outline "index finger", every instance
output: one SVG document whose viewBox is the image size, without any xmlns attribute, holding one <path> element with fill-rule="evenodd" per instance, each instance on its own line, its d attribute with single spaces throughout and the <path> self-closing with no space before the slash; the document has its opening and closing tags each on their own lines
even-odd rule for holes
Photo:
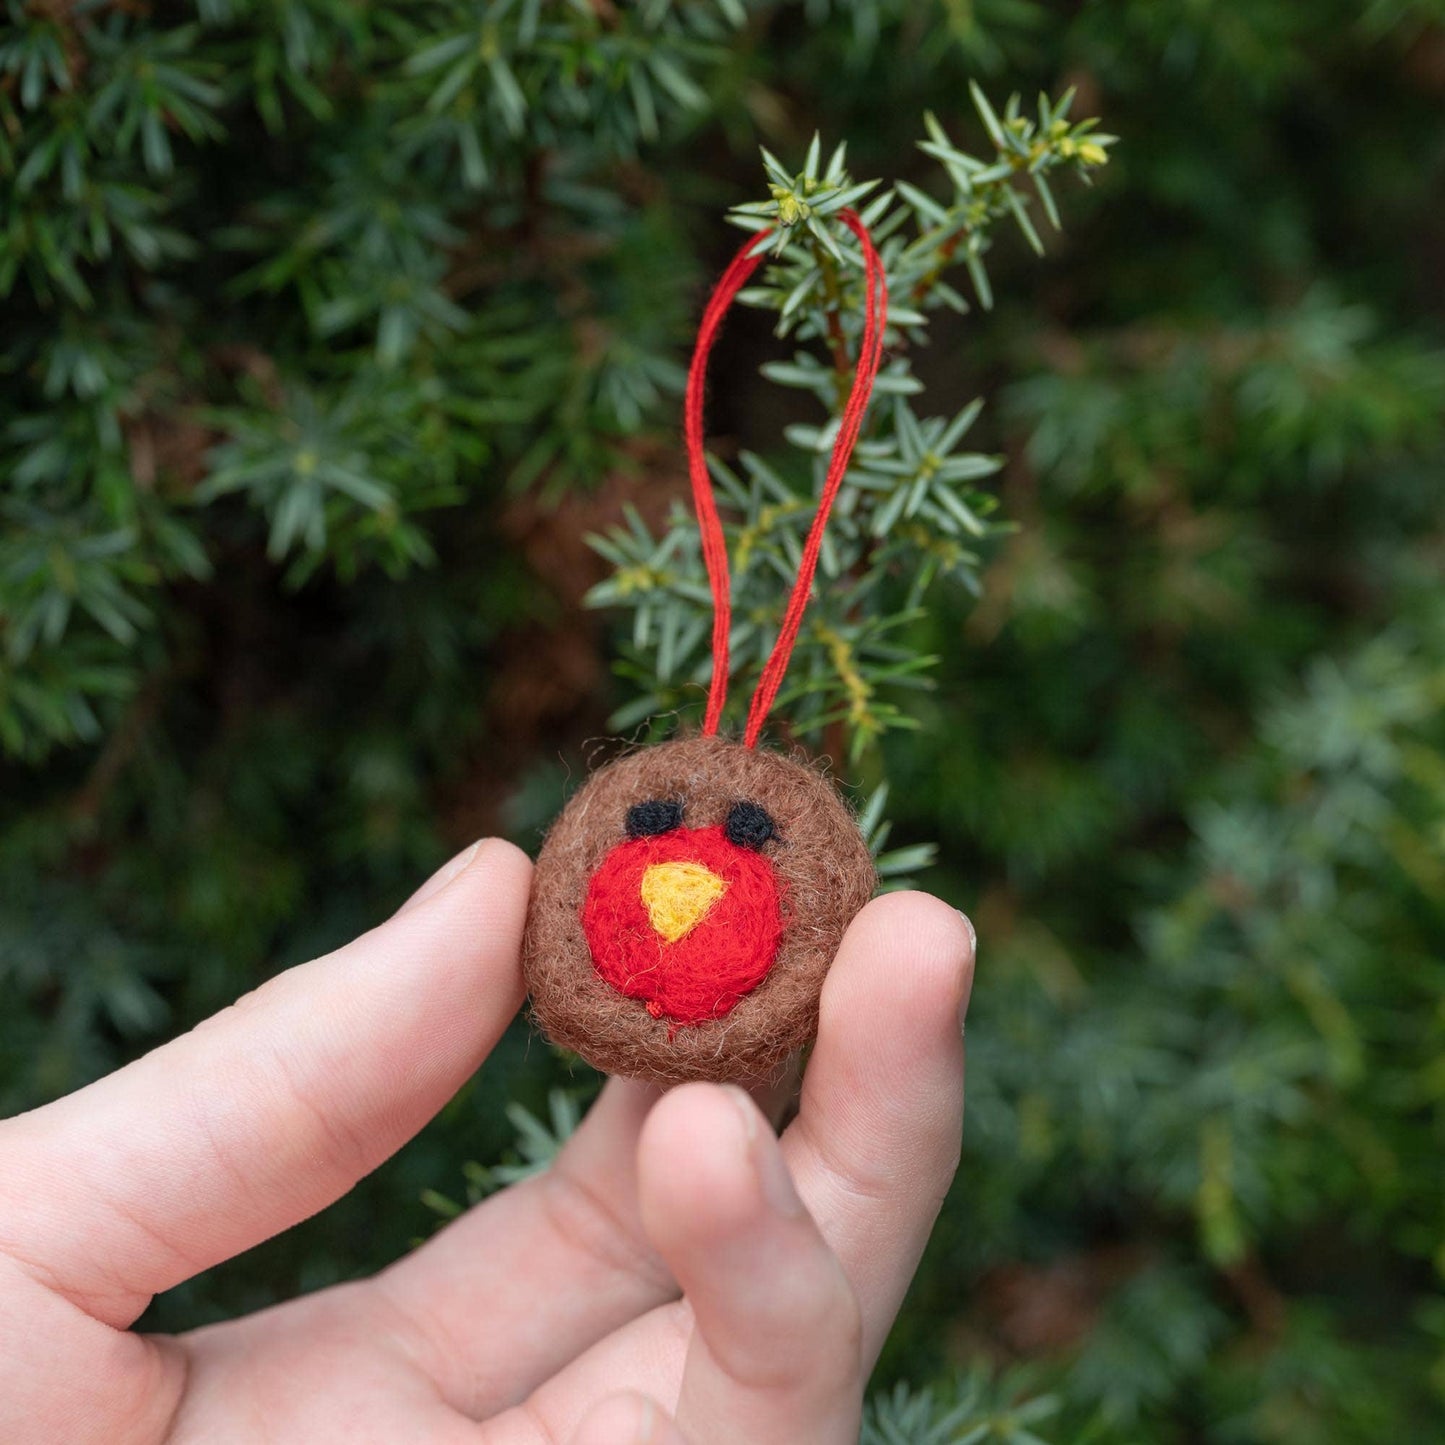
<svg viewBox="0 0 1445 1445">
<path fill-rule="evenodd" d="M 139 1315 L 152 1296 L 304 1219 L 340 1196 L 403 1144 L 435 1114 L 486 1056 L 522 1002 L 519 950 L 532 867 L 520 849 L 489 839 L 452 864 L 455 873 L 429 894 L 425 888 L 395 917 L 335 953 L 285 972 L 191 1032 L 84 1090 L 0 1125 L 0 1245 L 47 1284 L 104 1322 L 123 1328 Z"/>
</svg>

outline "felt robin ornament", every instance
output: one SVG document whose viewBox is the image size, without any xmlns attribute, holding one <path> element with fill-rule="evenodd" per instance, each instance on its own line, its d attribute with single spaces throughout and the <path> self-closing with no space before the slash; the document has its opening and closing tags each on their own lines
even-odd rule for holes
<svg viewBox="0 0 1445 1445">
<path fill-rule="evenodd" d="M 550 1037 L 604 1071 L 665 1083 L 694 1079 L 757 1081 L 767 1078 L 815 1034 L 822 982 L 847 926 L 877 886 L 873 862 L 851 812 L 829 778 L 809 762 L 756 746 L 789 662 L 811 589 L 827 519 L 851 457 L 881 359 L 888 300 L 882 262 L 862 221 L 850 210 L 840 216 L 860 241 L 867 307 L 857 367 L 777 641 L 763 669 L 740 740 L 718 734 L 727 691 L 731 607 L 726 548 L 702 445 L 706 363 L 728 306 L 762 260 L 759 235 L 749 238 L 719 280 L 703 315 L 686 387 L 685 418 L 689 471 L 713 602 L 713 668 L 701 733 L 630 752 L 591 775 L 554 823 L 539 855 L 523 948 L 523 965 L 535 1017 Z"/>
</svg>

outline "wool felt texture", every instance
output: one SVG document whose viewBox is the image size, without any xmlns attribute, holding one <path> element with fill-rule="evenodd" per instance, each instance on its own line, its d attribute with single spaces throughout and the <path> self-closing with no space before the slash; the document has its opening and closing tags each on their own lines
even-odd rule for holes
<svg viewBox="0 0 1445 1445">
<path fill-rule="evenodd" d="M 777 835 L 776 824 L 767 810 L 754 803 L 740 802 L 730 809 L 724 825 L 725 836 L 735 844 L 760 850 L 765 843 Z"/>
<path fill-rule="evenodd" d="M 555 822 L 539 855 L 522 961 L 535 1017 L 550 1037 L 603 1071 L 664 1083 L 703 1079 L 761 1082 L 777 1074 L 790 1055 L 815 1036 L 821 983 L 849 922 L 875 890 L 876 878 L 871 857 L 850 811 L 828 777 L 800 759 L 754 750 L 715 735 L 685 738 L 627 754 L 589 777 Z M 656 936 L 640 893 L 646 867 L 668 862 L 698 862 L 728 884 L 676 945 L 697 967 L 637 967 L 641 944 L 594 955 L 588 932 L 600 939 L 604 910 Z M 629 810 L 654 801 L 680 805 L 681 823 L 662 833 L 629 837 Z M 726 835 L 729 815 L 744 802 L 765 813 L 773 828 L 757 845 L 735 842 Z M 602 882 L 627 870 L 637 879 L 633 895 Z M 765 889 L 753 891 L 764 877 L 773 881 L 771 918 Z M 751 985 L 775 928 L 772 957 Z M 749 903 L 747 924 L 734 926 Z"/>
<path fill-rule="evenodd" d="M 652 929 L 667 943 L 676 943 L 706 918 L 714 903 L 727 890 L 728 882 L 703 864 L 686 861 L 670 861 L 650 864 L 642 872 L 639 893 Z M 589 898 L 607 866 L 595 876 Z M 589 944 L 598 957 L 598 946 L 589 933 Z"/>
<path fill-rule="evenodd" d="M 859 241 L 865 274 L 866 306 L 856 371 L 839 422 L 819 501 L 775 640 L 751 700 L 741 745 L 717 737 L 728 688 L 731 603 L 726 544 L 704 452 L 703 405 L 707 362 L 729 306 L 762 261 L 767 229 L 751 237 L 734 257 L 707 302 L 687 378 L 684 433 L 701 546 L 713 602 L 712 671 L 701 735 L 623 758 L 593 777 L 562 813 L 539 857 L 522 958 L 536 1016 L 553 1037 L 604 1070 L 664 1082 L 694 1078 L 765 1079 L 815 1033 L 821 982 L 848 923 L 870 894 L 876 881 L 871 857 L 851 817 L 827 779 L 797 761 L 754 750 L 786 672 L 818 565 L 824 532 L 863 422 L 882 357 L 888 307 L 885 269 L 867 229 L 854 211 L 837 216 Z"/>
<path fill-rule="evenodd" d="M 629 837 L 639 837 L 663 833 L 682 825 L 682 806 L 674 800 L 649 800 L 629 807 L 626 818 L 626 831 Z"/>
<path fill-rule="evenodd" d="M 582 913 L 583 932 L 598 973 L 622 994 L 643 1000 L 652 1015 L 681 1025 L 721 1017 L 764 978 L 775 960 L 783 927 L 779 884 L 772 862 L 755 850 L 732 843 L 718 826 L 699 829 L 681 827 L 660 835 L 621 842 L 609 852 L 590 880 Z"/>
</svg>

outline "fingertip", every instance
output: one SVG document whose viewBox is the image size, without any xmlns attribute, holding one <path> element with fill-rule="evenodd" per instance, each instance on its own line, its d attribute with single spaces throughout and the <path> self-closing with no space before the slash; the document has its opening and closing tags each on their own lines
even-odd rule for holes
<svg viewBox="0 0 1445 1445">
<path fill-rule="evenodd" d="M 473 890 L 481 886 L 491 896 L 520 902 L 524 911 L 529 896 L 534 865 L 526 853 L 514 844 L 500 837 L 488 837 L 478 841 L 468 852 L 465 863 L 446 884 Z"/>
<path fill-rule="evenodd" d="M 489 867 L 510 869 L 530 879 L 533 863 L 525 851 L 505 838 L 489 835 L 478 842 L 473 862 L 477 862 L 485 855 Z"/>
<path fill-rule="evenodd" d="M 685 1445 L 684 1439 L 658 1403 L 641 1393 L 630 1392 L 605 1399 L 587 1414 L 572 1439 L 572 1445 Z"/>
<path fill-rule="evenodd" d="M 881 894 L 872 900 L 861 910 L 855 923 L 867 919 L 870 925 L 913 947 L 971 960 L 974 950 L 974 937 L 971 922 L 962 912 L 932 894 L 919 890 L 899 890 Z"/>
<path fill-rule="evenodd" d="M 717 1136 L 734 1133 L 751 1138 L 756 1127 L 766 1124 L 761 1113 L 745 1092 L 736 1086 L 694 1081 L 680 1084 L 663 1093 L 650 1112 L 643 1129 L 643 1144 L 649 1151 L 682 1149 L 688 1151 L 699 1135 Z"/>
<path fill-rule="evenodd" d="M 861 910 L 850 927 L 824 991 L 822 1006 L 825 1024 L 829 1013 L 856 1007 L 858 991 L 875 994 L 880 984 L 880 960 L 886 960 L 886 1008 L 921 1025 L 941 1018 L 953 1026 L 967 1010 L 974 976 L 975 934 L 966 916 L 930 893 L 906 890 L 879 895 Z"/>
<path fill-rule="evenodd" d="M 852 1176 L 855 1191 L 888 1194 L 905 1179 L 911 1194 L 935 1208 L 950 1184 L 959 1160 L 963 1111 L 964 1051 L 960 1018 L 972 983 L 973 946 L 963 915 L 938 899 L 919 892 L 899 892 L 874 899 L 854 920 L 826 980 L 821 1002 L 819 1036 L 805 1077 L 801 1112 L 785 1137 L 785 1150 L 797 1178 L 819 1173 L 800 1162 L 827 1155 L 831 1171 Z M 829 1209 L 804 1188 L 804 1197 L 821 1221 Z M 854 1255 L 852 1264 L 861 1279 L 874 1269 L 873 1262 Z M 931 1222 L 931 1210 L 923 1209 L 912 1222 L 913 1229 Z M 913 1265 L 912 1241 L 898 1255 Z M 899 1282 L 892 1276 L 886 1297 Z"/>
<path fill-rule="evenodd" d="M 474 842 L 442 865 L 413 892 L 397 911 L 397 917 L 411 913 L 438 897 L 452 885 L 466 879 L 469 885 L 484 877 L 504 895 L 530 889 L 531 862 L 523 851 L 503 838 L 487 837 Z"/>
<path fill-rule="evenodd" d="M 520 1005 L 523 990 L 520 962 L 520 951 L 530 896 L 532 865 L 525 852 L 503 839 L 487 838 L 478 841 L 437 872 L 394 918 L 367 939 L 411 939 L 422 945 L 434 965 L 467 958 L 477 961 L 493 989 L 505 981 Z"/>
<path fill-rule="evenodd" d="M 749 1212 L 752 1204 L 747 1157 L 753 1142 L 769 1125 L 745 1092 L 735 1087 L 704 1083 L 686 1083 L 670 1091 L 655 1105 L 643 1126 L 638 1149 L 639 1194 L 646 1231 L 659 1247 L 699 1228 L 708 1229 Z"/>
</svg>

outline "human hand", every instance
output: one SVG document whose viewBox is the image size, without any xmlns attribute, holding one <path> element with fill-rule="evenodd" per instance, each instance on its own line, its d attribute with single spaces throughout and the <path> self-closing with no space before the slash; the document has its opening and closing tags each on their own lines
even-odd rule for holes
<svg viewBox="0 0 1445 1445">
<path fill-rule="evenodd" d="M 381 1274 L 172 1339 L 129 1331 L 153 1295 L 260 1242 L 328 1205 L 414 1135 L 481 1063 L 523 1001 L 518 955 L 531 873 L 524 854 L 493 839 L 454 859 L 386 923 L 335 953 L 283 973 L 190 1033 L 86 1089 L 0 1125 L 0 1437 L 9 1445 L 381 1445 L 718 1445 L 856 1441 L 863 1385 L 907 1286 L 957 1163 L 964 1073 L 960 1023 L 972 980 L 972 935 L 958 913 L 924 894 L 892 894 L 873 901 L 851 926 L 823 992 L 821 1025 L 796 1116 L 780 1140 L 743 1091 L 695 1083 L 666 1093 L 614 1078 L 550 1170 L 488 1199 Z"/>
</svg>

